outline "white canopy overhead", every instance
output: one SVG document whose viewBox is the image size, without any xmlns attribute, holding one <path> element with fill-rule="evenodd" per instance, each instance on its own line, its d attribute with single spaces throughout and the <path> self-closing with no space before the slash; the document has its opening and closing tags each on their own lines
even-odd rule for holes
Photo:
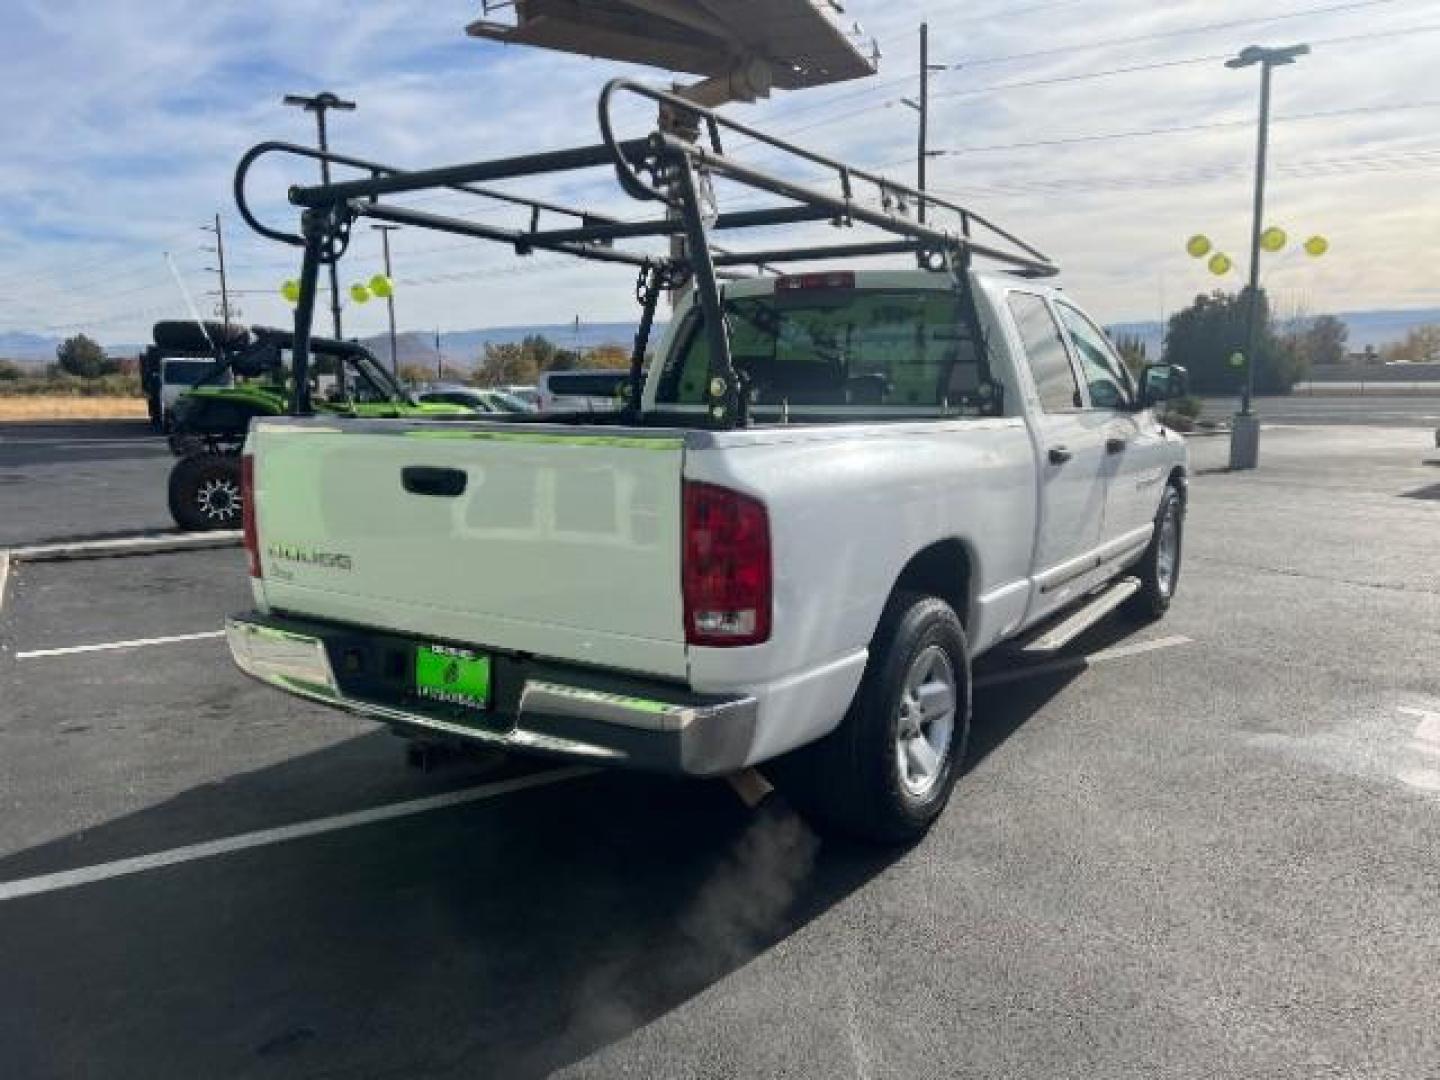
<svg viewBox="0 0 1440 1080">
<path fill-rule="evenodd" d="M 879 51 L 857 23 L 846 23 L 841 0 L 484 0 L 485 17 L 467 26 L 467 33 L 476 37 L 647 65 L 705 78 L 686 95 L 710 105 L 764 96 L 772 88 L 795 89 L 843 81 L 875 74 Z M 489 15 L 503 9 L 514 11 L 514 23 L 491 21 Z"/>
</svg>

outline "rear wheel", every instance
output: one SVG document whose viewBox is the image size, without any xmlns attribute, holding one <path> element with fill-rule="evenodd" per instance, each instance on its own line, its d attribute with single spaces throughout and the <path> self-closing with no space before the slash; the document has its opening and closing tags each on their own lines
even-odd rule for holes
<svg viewBox="0 0 1440 1080">
<path fill-rule="evenodd" d="M 947 603 L 933 597 L 904 592 L 892 598 L 876 636 L 860 691 L 840 727 L 833 734 L 780 762 L 776 774 L 782 787 L 818 826 L 875 842 L 901 843 L 922 835 L 945 808 L 962 765 L 970 727 L 971 695 L 968 643 L 959 619 Z"/>
<path fill-rule="evenodd" d="M 1162 498 L 1150 544 L 1136 568 L 1141 584 L 1141 590 L 1126 603 L 1126 612 L 1133 617 L 1145 621 L 1159 619 L 1167 612 L 1178 584 L 1182 561 L 1184 508 L 1179 492 L 1173 485 L 1168 485 Z"/>
<path fill-rule="evenodd" d="M 239 528 L 242 520 L 241 461 L 237 456 L 202 453 L 178 460 L 171 471 L 169 482 L 169 505 L 173 518 L 182 530 L 195 531 Z"/>
</svg>

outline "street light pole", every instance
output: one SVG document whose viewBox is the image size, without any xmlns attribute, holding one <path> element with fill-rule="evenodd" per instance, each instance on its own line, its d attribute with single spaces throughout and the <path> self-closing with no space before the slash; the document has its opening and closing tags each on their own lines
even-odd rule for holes
<svg viewBox="0 0 1440 1080">
<path fill-rule="evenodd" d="M 1260 339 L 1259 302 L 1261 240 L 1264 229 L 1264 201 L 1268 159 L 1268 132 L 1270 109 L 1272 69 L 1277 66 L 1293 64 L 1298 57 L 1309 53 L 1309 46 L 1303 44 L 1289 47 L 1270 49 L 1252 46 L 1226 62 L 1227 68 L 1240 69 L 1259 64 L 1261 68 L 1261 86 L 1251 244 L 1247 336 L 1246 375 L 1241 414 L 1250 415 L 1254 389 L 1254 358 Z"/>
<path fill-rule="evenodd" d="M 390 346 L 392 365 L 392 374 L 398 374 L 398 353 L 393 280 L 389 234 L 401 227 L 391 223 L 372 223 L 371 227 L 381 233 L 382 237 L 384 272 L 386 277 L 392 284 L 386 298 L 388 313 Z"/>
<path fill-rule="evenodd" d="M 333 93 L 327 91 L 313 96 L 286 94 L 282 103 L 315 113 L 317 124 L 318 146 L 322 154 L 328 153 L 327 112 L 332 109 L 343 111 L 355 111 L 356 102 L 343 100 Z M 338 268 L 332 260 L 327 268 L 331 292 L 331 305 L 335 340 L 343 340 L 341 309 L 338 287 Z M 329 159 L 322 156 L 320 163 L 322 183 L 328 185 L 331 179 Z"/>
<path fill-rule="evenodd" d="M 1260 315 L 1260 274 L 1261 240 L 1264 229 L 1264 202 L 1267 162 L 1272 69 L 1277 66 L 1293 64 L 1297 58 L 1311 52 L 1307 44 L 1279 48 L 1248 47 L 1226 62 L 1227 69 L 1240 69 L 1259 64 L 1261 68 L 1261 86 L 1251 245 L 1249 289 L 1247 309 L 1246 346 L 1241 411 L 1232 433 L 1231 468 L 1253 468 L 1257 465 L 1259 425 L 1253 414 L 1254 375 L 1262 331 Z"/>
</svg>

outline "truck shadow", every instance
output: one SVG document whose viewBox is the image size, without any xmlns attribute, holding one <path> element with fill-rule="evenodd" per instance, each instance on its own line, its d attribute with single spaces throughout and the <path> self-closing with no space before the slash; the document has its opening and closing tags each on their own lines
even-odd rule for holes
<svg viewBox="0 0 1440 1080">
<path fill-rule="evenodd" d="M 908 853 L 823 841 L 782 805 L 748 812 L 723 783 L 683 783 L 618 773 L 605 773 L 517 794 L 0 903 L 0 950 L 8 973 L 0 986 L 0 1038 L 14 1076 L 78 1074 L 103 1061 L 107 1075 L 185 1076 L 444 1075 L 525 1077 L 549 1075 L 627 1036 L 713 987 L 843 901 Z M 459 769 L 427 775 L 404 771 L 396 741 L 379 732 L 183 793 L 157 806 L 0 860 L 1 882 L 358 808 L 325 794 L 340 774 L 389 769 L 390 782 L 360 781 L 367 805 L 493 780 Z M 969 768 L 991 755 L 1081 669 L 1075 667 L 980 695 Z M 944 821 L 923 844 L 955 843 Z M 963 786 L 947 818 L 965 814 Z"/>
</svg>

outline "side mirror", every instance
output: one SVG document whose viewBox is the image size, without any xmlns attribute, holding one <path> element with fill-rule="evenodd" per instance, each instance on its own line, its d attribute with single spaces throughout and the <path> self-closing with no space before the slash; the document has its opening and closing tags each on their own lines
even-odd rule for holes
<svg viewBox="0 0 1440 1080">
<path fill-rule="evenodd" d="M 1153 364 L 1145 367 L 1141 375 L 1140 402 L 1142 408 L 1148 408 L 1158 403 L 1187 396 L 1189 388 L 1188 371 L 1183 366 L 1168 364 Z"/>
</svg>

